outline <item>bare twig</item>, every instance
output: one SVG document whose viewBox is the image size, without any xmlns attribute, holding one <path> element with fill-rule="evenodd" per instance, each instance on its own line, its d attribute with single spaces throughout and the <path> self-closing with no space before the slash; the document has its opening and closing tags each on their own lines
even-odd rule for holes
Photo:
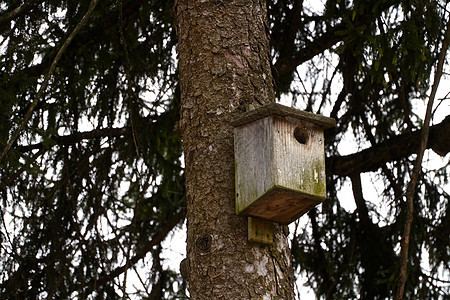
<svg viewBox="0 0 450 300">
<path fill-rule="evenodd" d="M 413 218 L 414 209 L 413 208 L 413 203 L 414 193 L 421 170 L 421 166 L 429 135 L 429 125 L 432 113 L 433 104 L 442 74 L 444 61 L 450 40 L 450 22 L 447 22 L 447 27 L 445 32 L 441 50 L 439 54 L 437 67 L 436 68 L 434 81 L 428 102 L 425 118 L 421 134 L 421 143 L 413 169 L 410 183 L 407 188 L 406 197 L 406 216 L 403 235 L 401 243 L 400 262 L 401 262 L 399 275 L 398 286 L 396 293 L 395 299 L 399 300 L 403 299 L 404 291 L 407 275 L 408 251 L 410 237 L 411 225 Z"/>
<path fill-rule="evenodd" d="M 59 60 L 66 49 L 71 42 L 77 34 L 86 24 L 90 16 L 93 11 L 99 0 L 92 0 L 86 13 L 68 37 L 59 50 L 52 63 L 49 70 L 44 79 L 36 96 L 25 115 L 24 118 L 9 140 L 0 157 L 0 164 L 7 153 L 26 125 L 39 101 L 46 89 L 48 85 L 50 79 L 54 71 Z"/>
<path fill-rule="evenodd" d="M 449 91 L 446 95 L 447 96 L 445 96 L 441 98 L 437 100 L 439 100 L 439 104 L 437 105 L 433 111 L 432 115 L 434 115 L 437 110 L 439 107 L 443 102 L 444 101 L 450 99 L 449 97 L 450 93 Z"/>
</svg>

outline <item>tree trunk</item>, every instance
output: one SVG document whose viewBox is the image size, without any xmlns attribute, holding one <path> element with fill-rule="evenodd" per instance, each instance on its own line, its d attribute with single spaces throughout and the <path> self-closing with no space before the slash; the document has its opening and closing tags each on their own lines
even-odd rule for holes
<svg viewBox="0 0 450 300">
<path fill-rule="evenodd" d="M 175 15 L 178 40 L 179 69 L 181 92 L 181 112 L 180 129 L 182 133 L 185 158 L 186 197 L 187 201 L 187 248 L 188 280 L 191 299 L 293 299 L 293 276 L 290 251 L 286 237 L 281 226 L 275 226 L 273 246 L 247 242 L 247 218 L 235 215 L 233 131 L 230 121 L 233 114 L 274 100 L 274 95 L 269 55 L 267 11 L 264 0 L 209 1 L 177 0 L 175 7 Z"/>
</svg>

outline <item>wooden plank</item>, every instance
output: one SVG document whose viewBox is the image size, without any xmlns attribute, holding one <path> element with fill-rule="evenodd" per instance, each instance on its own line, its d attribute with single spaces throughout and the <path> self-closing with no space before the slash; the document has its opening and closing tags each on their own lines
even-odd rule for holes
<svg viewBox="0 0 450 300">
<path fill-rule="evenodd" d="M 248 240 L 252 242 L 255 242 L 267 244 L 272 244 L 273 242 L 273 224 L 272 222 L 259 219 L 250 217 L 248 217 Z"/>
</svg>

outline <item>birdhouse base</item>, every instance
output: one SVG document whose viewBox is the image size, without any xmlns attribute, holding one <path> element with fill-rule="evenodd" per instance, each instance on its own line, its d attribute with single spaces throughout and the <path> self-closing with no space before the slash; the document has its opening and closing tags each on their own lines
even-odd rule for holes
<svg viewBox="0 0 450 300">
<path fill-rule="evenodd" d="M 254 242 L 266 244 L 273 244 L 273 222 L 269 221 L 248 217 L 248 239 L 250 242 Z"/>
<path fill-rule="evenodd" d="M 317 205 L 324 201 L 324 199 L 311 197 L 311 195 L 307 195 L 297 192 L 279 188 L 273 188 L 262 196 L 245 210 L 238 215 L 253 217 L 286 225 L 292 222 L 315 207 Z"/>
</svg>

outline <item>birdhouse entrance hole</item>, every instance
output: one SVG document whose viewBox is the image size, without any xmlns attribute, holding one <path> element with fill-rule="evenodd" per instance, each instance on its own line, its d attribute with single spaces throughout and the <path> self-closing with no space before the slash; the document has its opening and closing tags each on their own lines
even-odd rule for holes
<svg viewBox="0 0 450 300">
<path fill-rule="evenodd" d="M 307 143 L 309 138 L 309 134 L 306 130 L 302 125 L 300 125 L 296 127 L 294 131 L 294 136 L 297 141 L 301 144 L 305 144 Z"/>
</svg>

